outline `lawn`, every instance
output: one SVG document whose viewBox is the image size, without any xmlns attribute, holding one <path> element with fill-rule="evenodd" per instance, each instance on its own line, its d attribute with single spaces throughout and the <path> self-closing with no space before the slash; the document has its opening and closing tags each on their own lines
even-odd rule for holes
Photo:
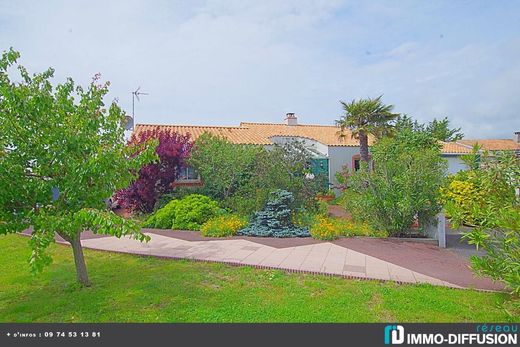
<svg viewBox="0 0 520 347">
<path fill-rule="evenodd" d="M 55 261 L 39 275 L 31 275 L 27 263 L 30 251 L 27 245 L 28 239 L 19 235 L 0 236 L 0 261 L 2 268 L 0 275 L 0 322 L 385 322 L 389 321 L 412 322 L 474 322 L 520 321 L 518 317 L 511 317 L 501 307 L 509 295 L 503 294 L 451 289 L 426 285 L 402 285 L 298 274 L 206 263 L 167 260 L 86 250 L 86 257 L 93 286 L 89 288 L 81 288 L 76 283 L 70 247 L 55 244 L 50 249 Z"/>
</svg>

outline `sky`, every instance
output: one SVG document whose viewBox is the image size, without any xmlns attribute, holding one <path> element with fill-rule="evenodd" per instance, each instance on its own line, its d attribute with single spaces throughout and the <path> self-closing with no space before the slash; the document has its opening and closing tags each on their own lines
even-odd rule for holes
<svg viewBox="0 0 520 347">
<path fill-rule="evenodd" d="M 13 47 L 22 54 L 21 63 L 33 72 L 54 67 L 56 84 L 71 76 L 77 83 L 86 84 L 96 72 L 111 83 L 109 101 L 116 99 L 128 113 L 132 112 L 131 92 L 139 86 L 148 94 L 135 104 L 135 123 L 223 125 L 237 125 L 242 121 L 265 122 L 282 122 L 287 112 L 295 112 L 301 124 L 331 124 L 342 115 L 340 101 L 383 95 L 383 103 L 395 105 L 395 112 L 407 114 L 423 123 L 435 118 L 448 117 L 453 126 L 461 127 L 467 138 L 512 138 L 514 132 L 520 130 L 520 0 L 471 1 L 307 1 L 301 0 L 159 1 L 8 1 L 0 0 L 0 51 Z"/>
</svg>

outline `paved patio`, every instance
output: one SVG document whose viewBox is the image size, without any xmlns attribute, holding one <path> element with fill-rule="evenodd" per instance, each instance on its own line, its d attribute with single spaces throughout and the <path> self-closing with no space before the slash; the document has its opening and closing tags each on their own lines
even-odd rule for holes
<svg viewBox="0 0 520 347">
<path fill-rule="evenodd" d="M 143 243 L 127 238 L 118 239 L 114 237 L 94 235 L 83 232 L 82 245 L 92 249 L 177 259 L 188 259 L 284 270 L 295 272 L 318 273 L 353 278 L 393 281 L 401 283 L 426 283 L 457 288 L 471 288 L 487 290 L 502 290 L 501 286 L 492 282 L 488 278 L 476 278 L 469 268 L 468 259 L 456 253 L 430 245 L 411 242 L 402 242 L 363 238 L 350 238 L 327 242 L 306 238 L 277 239 L 271 238 L 236 237 L 219 239 L 202 237 L 198 232 L 192 232 L 148 229 L 142 231 L 151 237 L 151 242 Z"/>
</svg>

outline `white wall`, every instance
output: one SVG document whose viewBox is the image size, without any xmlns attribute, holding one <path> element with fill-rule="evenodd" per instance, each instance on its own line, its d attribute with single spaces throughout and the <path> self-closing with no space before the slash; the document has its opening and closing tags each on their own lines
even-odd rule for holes
<svg viewBox="0 0 520 347">
<path fill-rule="evenodd" d="M 335 177 L 336 172 L 341 171 L 343 166 L 346 165 L 352 171 L 352 157 L 359 154 L 359 146 L 352 147 L 330 146 L 328 147 L 329 165 L 329 181 L 335 185 L 339 185 Z M 446 159 L 448 163 L 448 173 L 453 174 L 461 170 L 467 169 L 466 165 L 463 162 L 460 158 L 460 155 L 451 155 L 443 154 L 442 157 Z"/>
<path fill-rule="evenodd" d="M 318 142 L 304 138 L 299 138 L 304 141 L 305 145 L 311 146 L 329 157 L 329 182 L 336 186 L 340 184 L 336 179 L 335 175 L 346 165 L 351 172 L 352 170 L 352 157 L 360 154 L 359 146 L 354 146 L 350 147 L 344 146 L 326 146 Z M 448 173 L 453 174 L 461 170 L 465 170 L 467 167 L 460 158 L 460 155 L 453 155 L 443 154 L 442 157 L 446 159 L 448 163 Z M 271 138 L 273 142 L 281 144 L 294 140 L 295 137 L 276 136 Z"/>
<path fill-rule="evenodd" d="M 352 147 L 340 146 L 328 146 L 329 166 L 329 181 L 335 186 L 340 184 L 335 177 L 336 172 L 340 172 L 345 164 L 349 170 L 352 170 L 352 156 L 359 154 L 359 146 Z"/>
<path fill-rule="evenodd" d="M 448 161 L 448 173 L 450 174 L 454 174 L 459 171 L 467 169 L 467 167 L 462 160 L 461 161 L 460 155 L 453 155 L 443 154 L 442 157 Z"/>
<path fill-rule="evenodd" d="M 269 138 L 273 143 L 280 145 L 284 145 L 291 142 L 296 141 L 302 142 L 305 147 L 310 148 L 320 153 L 325 156 L 328 156 L 327 150 L 327 146 L 315 140 L 304 137 L 292 136 L 273 136 Z"/>
</svg>

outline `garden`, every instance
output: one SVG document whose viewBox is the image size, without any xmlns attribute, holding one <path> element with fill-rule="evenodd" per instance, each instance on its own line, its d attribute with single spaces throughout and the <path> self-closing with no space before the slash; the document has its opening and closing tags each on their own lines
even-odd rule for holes
<svg viewBox="0 0 520 347">
<path fill-rule="evenodd" d="M 295 140 L 267 149 L 261 146 L 233 144 L 224 138 L 205 133 L 193 141 L 190 137 L 158 130 L 141 133 L 131 139 L 132 145 L 141 145 L 152 139 L 160 139 L 156 150 L 159 160 L 141 168 L 138 178 L 128 188 L 118 191 L 115 196 L 119 204 L 141 220 L 143 227 L 176 230 L 191 230 L 207 237 L 226 237 L 241 236 L 287 238 L 292 237 L 310 237 L 321 240 L 332 240 L 345 237 L 370 237 L 427 238 L 426 229 L 436 224 L 436 215 L 445 209 L 454 229 L 463 224 L 474 228 L 463 237 L 470 243 L 487 251 L 487 257 L 472 257 L 475 271 L 502 282 L 517 295 L 519 291 L 518 246 L 518 196 L 514 194 L 520 178 L 517 158 L 512 154 L 482 155 L 479 148 L 464 158 L 469 169 L 461 171 L 454 176 L 446 176 L 447 164 L 440 154 L 440 141 L 460 136 L 457 129 L 449 129 L 447 120 L 422 125 L 405 116 L 396 115 L 377 98 L 344 104 L 345 117 L 338 121 L 341 129 L 348 128 L 360 139 L 362 162 L 358 171 L 345 169 L 335 175 L 341 185 L 335 194 L 328 185 L 328 178 L 312 172 L 312 154 L 302 143 Z M 179 187 L 173 184 L 179 171 L 188 166 L 196 170 L 202 179 L 204 185 L 193 187 Z M 356 112 L 363 114 L 371 113 L 380 120 L 370 125 L 356 123 Z M 364 139 L 369 132 L 373 136 L 379 135 L 377 141 L 370 149 L 370 159 L 366 154 Z M 331 204 L 344 210 L 344 216 L 336 216 L 328 212 Z"/>
<path fill-rule="evenodd" d="M 422 126 L 394 113 L 377 98 L 344 104 L 346 116 L 338 121 L 341 129 L 350 129 L 359 139 L 363 155 L 360 169 L 356 171 L 347 168 L 335 174 L 340 186 L 333 187 L 326 175 L 312 171 L 312 152 L 301 142 L 294 140 L 268 148 L 262 146 L 233 144 L 224 138 L 205 133 L 196 139 L 159 129 L 136 133 L 130 139 L 130 146 L 142 145 L 153 139 L 160 140 L 156 149 L 159 161 L 145 165 L 140 169 L 138 177 L 130 186 L 117 192 L 114 197 L 121 207 L 143 221 L 143 227 L 151 228 L 200 231 L 203 236 L 228 237 L 236 235 L 266 237 L 310 237 L 325 240 L 356 236 L 373 237 L 425 237 L 425 228 L 435 222 L 435 216 L 442 210 L 441 189 L 445 183 L 447 164 L 440 154 L 438 127 Z M 192 187 L 184 187 L 175 183 L 180 171 L 187 167 L 194 169 L 201 177 L 203 184 Z M 371 148 L 371 158 L 367 158 L 367 135 L 373 136 L 377 133 L 386 133 Z M 368 125 L 356 122 L 360 114 L 369 112 L 380 119 Z M 335 205 L 345 212 L 342 217 L 329 213 L 329 205 Z M 447 122 L 445 122 L 446 133 L 450 133 Z"/>
<path fill-rule="evenodd" d="M 212 237 L 248 236 L 285 238 L 290 237 L 311 237 L 324 240 L 329 240 L 344 236 L 364 236 L 385 237 L 387 232 L 377 230 L 361 220 L 347 219 L 329 216 L 326 197 L 331 195 L 327 177 L 311 174 L 311 154 L 302 143 L 295 141 L 269 149 L 260 146 L 231 144 L 228 140 L 209 134 L 204 134 L 192 143 L 190 138 L 158 131 L 150 132 L 131 139 L 139 144 L 151 138 L 159 138 L 157 153 L 161 161 L 143 167 L 137 180 L 128 187 L 116 193 L 115 198 L 119 205 L 143 221 L 142 225 L 147 228 L 200 231 L 203 236 Z M 177 187 L 173 184 L 175 175 L 170 173 L 178 172 L 185 166 L 193 167 L 203 179 L 204 185 L 195 187 Z M 189 148 L 191 151 L 167 150 L 173 148 Z M 164 179 L 163 171 L 169 173 L 171 179 Z"/>
<path fill-rule="evenodd" d="M 484 153 L 478 148 L 465 158 L 469 169 L 446 177 L 446 163 L 440 155 L 439 142 L 458 136 L 457 129 L 449 129 L 447 121 L 421 125 L 395 113 L 378 98 L 343 103 L 345 114 L 338 122 L 341 137 L 346 128 L 359 140 L 361 160 L 359 170 L 344 170 L 336 175 L 339 186 L 332 193 L 327 177 L 312 171 L 312 155 L 302 143 L 295 141 L 270 147 L 233 144 L 224 138 L 206 133 L 197 138 L 158 130 L 134 133 L 129 142 L 124 139 L 125 113 L 115 102 L 105 106 L 109 83 L 101 83 L 98 74 L 87 87 L 76 86 L 72 79 L 57 85 L 51 83 L 54 69 L 31 75 L 17 62 L 21 54 L 11 49 L 3 53 L 0 62 L 0 179 L 6 189 L 0 190 L 0 235 L 15 234 L 31 229 L 30 251 L 23 248 L 21 235 L 2 236 L 2 261 L 14 266 L 1 275 L 5 288 L 0 299 L 1 315 L 14 321 L 16 313 L 26 311 L 28 320 L 43 320 L 49 313 L 41 303 L 51 299 L 65 312 L 55 318 L 65 321 L 91 321 L 97 312 L 91 311 L 93 293 L 105 298 L 99 307 L 115 301 L 107 294 L 119 290 L 128 294 L 129 305 L 135 305 L 147 289 L 155 289 L 143 299 L 151 310 L 126 310 L 121 320 L 139 320 L 136 315 L 145 313 L 144 320 L 247 321 L 298 321 L 302 299 L 310 294 L 321 298 L 308 307 L 328 307 L 331 317 L 313 316 L 314 308 L 304 312 L 307 321 L 382 320 L 377 314 L 388 314 L 389 319 L 433 320 L 432 316 L 415 316 L 400 310 L 400 304 L 416 313 L 426 297 L 435 306 L 438 294 L 453 298 L 442 302 L 452 314 L 443 316 L 446 320 L 457 320 L 462 313 L 468 321 L 484 302 L 486 307 L 504 306 L 508 317 L 518 317 L 518 306 L 511 308 L 506 298 L 517 299 L 520 292 L 520 207 L 516 190 L 520 185 L 518 158 L 511 153 Z M 145 241 L 151 239 L 140 228 L 187 230 L 213 238 L 241 236 L 330 240 L 349 237 L 406 238 L 424 237 L 426 229 L 441 210 L 445 210 L 453 226 L 466 225 L 472 228 L 464 237 L 467 242 L 486 251 L 486 255 L 472 257 L 472 265 L 476 272 L 503 283 L 513 295 L 468 292 L 467 296 L 425 286 L 396 287 L 295 275 L 249 269 L 233 270 L 223 267 L 147 260 L 82 250 L 81 235 L 84 231 Z M 233 311 L 233 304 L 245 294 L 255 306 L 251 311 L 252 317 L 236 315 L 207 318 L 207 312 L 193 313 L 194 306 L 172 303 L 159 294 L 162 290 L 198 301 L 214 297 L 215 314 Z M 203 184 L 190 187 L 176 184 L 186 167 L 199 174 Z M 36 280 L 17 271 L 28 258 L 31 270 L 38 274 L 47 266 L 52 270 Z M 53 245 L 57 235 L 71 246 L 74 264 L 64 262 L 64 247 Z M 79 286 L 55 285 L 54 281 L 75 270 Z M 129 215 L 121 216 L 106 208 L 110 195 Z M 348 318 L 342 305 L 362 304 L 367 308 Z M 171 304 L 170 310 L 185 310 L 184 315 L 159 315 L 160 307 Z M 242 282 L 244 288 L 230 288 L 223 285 L 223 276 Z M 92 288 L 86 265 L 86 257 L 95 269 L 96 288 Z M 85 301 L 81 312 L 67 307 L 66 299 Z M 166 269 L 173 269 L 178 283 L 167 290 L 163 286 L 171 280 Z M 276 307 L 287 297 L 290 316 L 284 316 Z M 343 216 L 335 216 L 329 212 L 332 205 L 345 211 Z M 115 275 L 121 276 L 121 287 L 110 289 Z M 491 319 L 502 320 L 505 316 L 501 310 L 495 310 Z M 21 75 L 13 82 L 8 72 L 15 69 Z M 301 287 L 300 296 L 291 298 L 290 291 Z M 411 304 L 403 293 L 408 291 L 416 296 Z M 469 300 L 465 309 L 454 308 L 462 300 Z M 267 301 L 272 306 L 269 312 L 259 313 Z M 215 280 L 211 283 L 204 282 L 204 271 Z M 270 297 L 270 288 L 281 293 L 276 298 Z M 369 136 L 378 139 L 368 150 Z M 143 282 L 136 274 L 147 273 Z M 256 301 L 260 292 L 267 300 Z M 109 313 L 105 320 L 118 320 Z M 244 285 L 257 281 L 257 286 Z"/>
</svg>

